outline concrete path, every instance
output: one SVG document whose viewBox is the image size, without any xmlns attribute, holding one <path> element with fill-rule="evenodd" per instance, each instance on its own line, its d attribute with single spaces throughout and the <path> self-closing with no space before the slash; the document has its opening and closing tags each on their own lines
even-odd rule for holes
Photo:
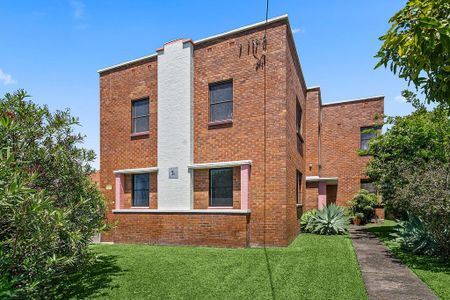
<svg viewBox="0 0 450 300">
<path fill-rule="evenodd" d="M 379 241 L 374 234 L 366 231 L 362 227 L 350 226 L 350 234 L 368 294 L 369 299 L 438 299 L 428 287 L 411 271 L 397 259 L 393 255 L 384 244 Z"/>
</svg>

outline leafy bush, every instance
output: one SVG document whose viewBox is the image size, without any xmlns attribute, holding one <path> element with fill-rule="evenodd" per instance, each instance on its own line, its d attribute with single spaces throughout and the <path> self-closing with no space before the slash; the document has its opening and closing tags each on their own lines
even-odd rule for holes
<svg viewBox="0 0 450 300">
<path fill-rule="evenodd" d="M 358 193 L 350 202 L 350 210 L 353 215 L 360 218 L 362 224 L 368 223 L 375 215 L 375 208 L 380 202 L 378 196 L 363 189 L 361 189 Z"/>
<path fill-rule="evenodd" d="M 309 210 L 302 214 L 300 222 L 302 231 L 305 232 L 311 232 L 311 228 L 307 225 L 309 225 L 311 220 L 317 213 L 317 209 L 311 209 L 313 210 Z"/>
<path fill-rule="evenodd" d="M 428 230 L 423 222 L 417 217 L 410 215 L 409 220 L 405 221 L 399 222 L 395 229 L 394 237 L 396 237 L 396 241 L 400 243 L 402 248 L 408 251 L 419 254 L 433 254 L 437 252 L 438 248 L 434 239 L 432 235 Z"/>
<path fill-rule="evenodd" d="M 321 209 L 317 210 L 317 213 L 311 217 L 306 227 L 309 232 L 324 235 L 328 235 L 345 234 L 348 230 L 349 221 L 348 219 L 347 210 L 343 207 L 337 206 L 334 204 L 330 204 L 330 205 Z"/>
<path fill-rule="evenodd" d="M 5 99 L 0 99 L 0 145 L 5 148 L 0 154 L 0 270 L 1 277 L 0 293 L 14 293 L 20 298 L 38 298 L 46 295 L 52 287 L 52 283 L 65 274 L 69 274 L 86 265 L 92 256 L 88 249 L 91 238 L 95 233 L 104 229 L 105 203 L 102 195 L 88 177 L 92 170 L 88 163 L 96 157 L 92 151 L 79 148 L 78 144 L 83 142 L 84 137 L 74 133 L 72 127 L 79 122 L 66 111 L 50 112 L 46 106 L 42 107 L 25 100 L 27 96 L 24 91 L 19 91 L 14 94 L 6 94 Z"/>
</svg>

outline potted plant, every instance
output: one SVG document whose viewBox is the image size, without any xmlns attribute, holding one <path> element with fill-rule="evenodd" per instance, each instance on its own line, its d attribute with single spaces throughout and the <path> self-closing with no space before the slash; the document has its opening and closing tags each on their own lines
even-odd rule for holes
<svg viewBox="0 0 450 300">
<path fill-rule="evenodd" d="M 354 216 L 353 220 L 353 224 L 358 226 L 362 223 L 361 222 L 364 218 L 364 214 L 362 213 L 356 213 Z"/>
</svg>

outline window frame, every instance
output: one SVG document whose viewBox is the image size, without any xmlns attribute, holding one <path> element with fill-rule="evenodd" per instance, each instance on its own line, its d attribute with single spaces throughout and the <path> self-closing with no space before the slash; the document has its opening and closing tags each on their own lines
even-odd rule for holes
<svg viewBox="0 0 450 300">
<path fill-rule="evenodd" d="M 303 174 L 298 170 L 296 170 L 296 203 L 297 205 L 301 205 L 303 204 L 302 199 L 302 180 Z"/>
<path fill-rule="evenodd" d="M 150 195 L 149 197 L 150 189 L 150 173 L 139 173 L 137 174 L 131 174 L 132 176 L 131 181 L 132 179 L 131 191 L 132 195 L 131 200 L 131 206 L 134 207 L 139 208 L 143 207 L 144 208 L 148 208 L 150 204 Z M 142 175 L 147 175 L 147 189 L 144 189 L 144 191 L 147 190 L 147 194 L 146 192 L 147 198 L 147 205 L 136 205 L 135 202 L 135 191 L 136 193 L 135 186 L 135 176 L 139 176 Z M 142 189 L 138 190 L 141 191 L 142 191 Z"/>
<path fill-rule="evenodd" d="M 234 113 L 234 84 L 233 79 L 226 79 L 228 80 L 224 80 L 211 83 L 208 84 L 208 124 L 213 124 L 211 125 L 217 124 L 230 123 L 233 121 Z M 218 86 L 218 85 L 222 85 L 225 84 L 231 84 L 231 100 L 227 100 L 212 104 L 211 100 L 211 87 Z M 228 103 L 231 102 L 231 118 L 220 120 L 212 120 L 212 108 L 213 106 L 219 104 Z"/>
<path fill-rule="evenodd" d="M 225 168 L 217 168 L 209 169 L 209 184 L 208 207 L 213 208 L 233 208 L 234 195 L 234 168 L 232 167 L 229 167 Z M 230 184 L 231 192 L 231 204 L 229 205 L 214 205 L 213 200 L 213 189 L 212 182 L 213 184 L 212 177 L 212 173 L 218 170 L 231 170 L 231 186 Z"/>
<path fill-rule="evenodd" d="M 144 98 L 135 99 L 131 101 L 131 134 L 134 135 L 139 135 L 148 134 L 150 129 L 150 102 L 149 97 L 142 97 Z M 146 115 L 134 116 L 134 107 L 137 102 L 141 102 L 142 101 L 147 101 L 148 105 L 148 110 Z M 148 118 L 148 126 L 147 130 L 143 131 L 135 131 L 135 126 L 134 121 L 139 118 L 144 118 L 144 117 Z"/>
<path fill-rule="evenodd" d="M 363 151 L 367 151 L 368 149 L 368 144 L 370 140 L 378 136 L 379 134 L 378 132 L 380 128 L 381 127 L 376 125 L 373 125 L 369 126 L 364 126 L 360 127 L 360 142 L 359 149 Z M 375 136 L 373 136 L 368 139 L 363 139 L 363 131 L 371 129 L 375 130 Z M 367 148 L 364 149 L 363 146 L 363 141 L 367 141 Z"/>
</svg>

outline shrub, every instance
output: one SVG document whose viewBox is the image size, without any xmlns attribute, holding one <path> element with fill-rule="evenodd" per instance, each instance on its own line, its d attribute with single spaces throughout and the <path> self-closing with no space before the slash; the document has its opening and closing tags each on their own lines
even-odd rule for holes
<svg viewBox="0 0 450 300">
<path fill-rule="evenodd" d="M 61 276 L 69 274 L 86 265 L 92 256 L 88 248 L 91 238 L 95 233 L 104 229 L 105 203 L 102 195 L 88 177 L 92 170 L 88 163 L 96 157 L 94 152 L 79 147 L 78 144 L 83 142 L 84 137 L 74 133 L 73 126 L 78 124 L 77 119 L 71 117 L 68 111 L 50 112 L 47 107 L 37 105 L 25 100 L 27 96 L 24 91 L 19 91 L 14 94 L 6 94 L 5 99 L 0 99 L 0 145 L 6 148 L 0 154 L 0 281 L 0 293 L 15 293 L 20 298 L 38 298 L 48 294 L 54 282 Z M 14 291 L 8 291 L 12 287 Z"/>
<path fill-rule="evenodd" d="M 361 189 L 358 193 L 350 202 L 350 210 L 352 214 L 356 217 L 357 215 L 361 220 L 362 224 L 368 223 L 375 215 L 375 208 L 380 202 L 378 196 L 363 189 Z"/>
<path fill-rule="evenodd" d="M 311 232 L 311 229 L 309 225 L 311 220 L 317 213 L 317 209 L 311 209 L 313 210 L 309 210 L 302 214 L 300 222 L 302 231 L 305 232 Z"/>
<path fill-rule="evenodd" d="M 315 215 L 311 217 L 309 222 L 306 227 L 310 232 L 323 235 L 328 235 L 345 234 L 348 230 L 349 221 L 348 219 L 347 210 L 343 207 L 336 206 L 335 204 L 330 204 L 329 206 L 319 209 Z"/>
<path fill-rule="evenodd" d="M 420 218 L 410 215 L 409 220 L 405 221 L 399 222 L 395 229 L 394 237 L 396 237 L 396 241 L 400 243 L 401 247 L 405 250 L 415 253 L 420 254 L 433 254 L 437 252 L 438 248 L 434 239 Z"/>
</svg>

